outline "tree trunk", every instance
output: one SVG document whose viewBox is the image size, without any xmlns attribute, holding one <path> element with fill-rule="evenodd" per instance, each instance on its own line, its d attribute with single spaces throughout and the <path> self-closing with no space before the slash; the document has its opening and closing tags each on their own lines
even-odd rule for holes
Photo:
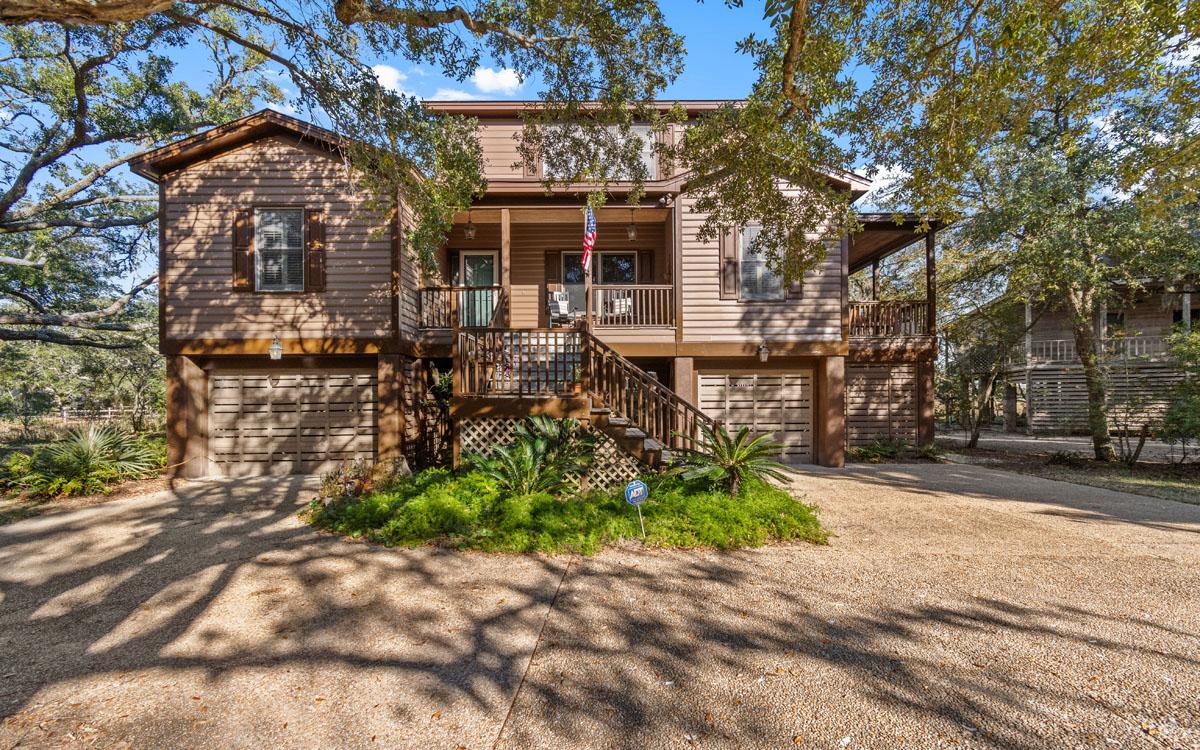
<svg viewBox="0 0 1200 750">
<path fill-rule="evenodd" d="M 1113 461 L 1116 457 L 1109 428 L 1107 402 L 1107 385 L 1103 367 L 1103 353 L 1102 342 L 1098 341 L 1095 329 L 1096 321 L 1096 310 L 1093 297 L 1086 289 L 1068 293 L 1073 333 L 1077 354 L 1082 367 L 1087 393 L 1088 430 L 1092 438 L 1095 459 L 1099 461 Z"/>
<path fill-rule="evenodd" d="M 971 408 L 971 434 L 966 448 L 972 449 L 976 448 L 981 435 L 981 429 L 988 406 L 991 402 L 995 383 L 998 377 L 998 362 L 984 378 L 982 383 L 978 401 Z"/>
</svg>

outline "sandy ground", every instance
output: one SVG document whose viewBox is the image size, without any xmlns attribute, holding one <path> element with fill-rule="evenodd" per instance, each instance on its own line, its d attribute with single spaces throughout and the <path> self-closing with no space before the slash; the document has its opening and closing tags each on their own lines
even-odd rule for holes
<svg viewBox="0 0 1200 750">
<path fill-rule="evenodd" d="M 301 479 L 190 483 L 167 492 L 0 526 L 0 748 L 49 747 L 762 748 L 1200 748 L 1200 508 L 971 466 L 914 464 L 811 471 L 797 481 L 835 535 L 829 546 L 793 545 L 732 553 L 620 550 L 585 559 L 389 550 L 313 532 L 293 516 L 314 483 Z"/>
</svg>

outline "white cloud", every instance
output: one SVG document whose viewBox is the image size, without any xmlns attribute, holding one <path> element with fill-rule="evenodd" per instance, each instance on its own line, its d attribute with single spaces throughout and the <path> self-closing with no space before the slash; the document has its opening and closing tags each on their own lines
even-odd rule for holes
<svg viewBox="0 0 1200 750">
<path fill-rule="evenodd" d="M 479 98 L 475 95 L 461 90 L 448 88 L 438 88 L 434 94 L 426 99 L 435 101 L 458 100 L 469 100 Z"/>
<path fill-rule="evenodd" d="M 296 108 L 287 102 L 272 102 L 267 104 L 268 108 L 283 114 L 292 115 L 296 115 L 298 112 Z"/>
<path fill-rule="evenodd" d="M 486 94 L 493 94 L 514 95 L 521 87 L 522 83 L 516 71 L 508 68 L 503 68 L 497 71 L 489 67 L 484 67 L 476 70 L 472 77 L 472 81 L 479 90 Z"/>
<path fill-rule="evenodd" d="M 384 64 L 377 64 L 371 68 L 381 86 L 396 93 L 412 95 L 401 85 L 406 81 L 408 76 L 398 69 L 392 66 Z"/>
</svg>

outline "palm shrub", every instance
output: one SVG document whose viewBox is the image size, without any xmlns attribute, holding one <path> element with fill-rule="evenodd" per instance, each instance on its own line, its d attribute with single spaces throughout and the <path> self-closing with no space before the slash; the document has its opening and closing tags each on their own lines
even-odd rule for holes
<svg viewBox="0 0 1200 750">
<path fill-rule="evenodd" d="M 162 468 L 163 458 L 155 448 L 130 433 L 115 426 L 91 424 L 84 427 L 70 429 L 63 440 L 28 454 L 17 453 L 10 456 L 5 467 L 5 484 L 10 488 L 36 495 L 53 496 L 69 496 L 105 493 L 118 482 L 152 475 Z"/>
<path fill-rule="evenodd" d="M 586 473 L 594 461 L 595 436 L 583 428 L 577 420 L 569 419 L 560 420 L 542 416 L 531 416 L 519 423 L 514 431 L 514 440 L 507 445 L 494 449 L 489 456 L 474 454 L 467 457 L 467 462 L 495 482 L 502 492 L 511 495 L 525 495 L 543 492 L 556 493 L 568 487 L 574 479 Z"/>
<path fill-rule="evenodd" d="M 684 436 L 693 446 L 679 451 L 672 451 L 673 466 L 668 473 L 680 476 L 685 480 L 705 480 L 725 488 L 730 495 L 736 497 L 744 484 L 751 480 L 764 481 L 768 479 L 786 480 L 794 470 L 774 458 L 782 446 L 765 434 L 752 436 L 748 427 L 742 427 L 733 435 L 721 424 L 714 426 L 700 425 L 701 437 L 698 441 Z"/>
</svg>

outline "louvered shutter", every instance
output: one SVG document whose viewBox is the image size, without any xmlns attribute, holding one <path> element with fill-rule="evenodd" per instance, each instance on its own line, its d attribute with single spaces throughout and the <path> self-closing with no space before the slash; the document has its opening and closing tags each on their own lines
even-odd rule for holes
<svg viewBox="0 0 1200 750">
<path fill-rule="evenodd" d="M 323 292 L 325 288 L 326 264 L 325 224 L 323 211 L 319 209 L 308 209 L 305 213 L 305 257 L 304 288 L 306 292 Z"/>
<path fill-rule="evenodd" d="M 252 290 L 254 286 L 254 258 L 253 251 L 254 225 L 253 214 L 250 209 L 236 209 L 234 219 L 232 245 L 232 285 L 235 290 Z"/>
<path fill-rule="evenodd" d="M 719 239 L 720 253 L 720 299 L 739 299 L 739 269 L 736 237 L 736 233 L 732 230 L 722 232 Z"/>
</svg>

